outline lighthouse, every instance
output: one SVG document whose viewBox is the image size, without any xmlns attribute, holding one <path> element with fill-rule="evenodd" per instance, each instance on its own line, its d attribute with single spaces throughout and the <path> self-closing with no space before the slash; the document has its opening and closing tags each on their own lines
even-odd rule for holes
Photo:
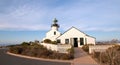
<svg viewBox="0 0 120 65">
<path fill-rule="evenodd" d="M 57 24 L 58 20 L 56 18 L 53 20 L 53 24 L 51 26 L 52 30 L 57 30 L 58 32 L 59 25 Z"/>
<path fill-rule="evenodd" d="M 55 17 L 51 25 L 51 30 L 46 33 L 46 37 L 42 40 L 49 39 L 53 41 L 56 41 L 57 37 L 59 37 L 61 34 L 58 29 L 60 27 L 57 23 L 58 21 Z"/>
</svg>

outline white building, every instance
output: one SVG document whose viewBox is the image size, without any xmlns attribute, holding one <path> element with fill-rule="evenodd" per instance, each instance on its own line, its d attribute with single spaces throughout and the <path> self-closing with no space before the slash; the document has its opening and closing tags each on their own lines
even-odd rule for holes
<svg viewBox="0 0 120 65">
<path fill-rule="evenodd" d="M 56 39 L 60 42 L 58 43 L 65 44 L 70 44 L 74 46 L 75 47 L 80 47 L 86 44 L 95 44 L 95 38 L 88 35 L 82 32 L 78 29 L 74 27 L 72 27 L 60 36 Z"/>
<path fill-rule="evenodd" d="M 75 47 L 81 47 L 86 44 L 95 44 L 95 38 L 88 35 L 83 32 L 82 32 L 78 29 L 74 27 L 72 27 L 62 34 L 58 31 L 59 25 L 56 23 L 58 22 L 55 18 L 51 27 L 51 30 L 50 31 L 46 33 L 46 37 L 42 40 L 49 39 L 53 41 L 57 41 L 59 44 L 66 44 L 73 45 Z"/>
</svg>

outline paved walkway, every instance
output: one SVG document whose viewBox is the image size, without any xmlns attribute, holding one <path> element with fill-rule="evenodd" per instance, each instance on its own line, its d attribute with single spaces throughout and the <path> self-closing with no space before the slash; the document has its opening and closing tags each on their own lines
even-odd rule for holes
<svg viewBox="0 0 120 65">
<path fill-rule="evenodd" d="M 80 48 L 74 48 L 75 54 L 74 55 L 75 59 L 73 61 L 71 65 L 98 65 L 100 64 L 96 64 L 98 63 L 94 60 L 85 52 Z"/>
</svg>

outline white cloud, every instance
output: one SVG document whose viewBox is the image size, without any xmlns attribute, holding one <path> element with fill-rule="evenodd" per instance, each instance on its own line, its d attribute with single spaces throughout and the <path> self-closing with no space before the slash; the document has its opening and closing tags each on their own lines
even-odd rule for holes
<svg viewBox="0 0 120 65">
<path fill-rule="evenodd" d="M 108 24 L 113 24 L 114 22 L 114 25 L 120 24 L 119 21 L 120 21 L 118 9 L 120 7 L 114 7 L 118 5 L 113 4 L 111 6 L 111 1 L 103 3 L 102 1 L 98 2 L 98 1 L 93 2 L 89 1 L 76 1 L 78 2 L 71 3 L 67 3 L 63 5 L 59 3 L 59 6 L 53 5 L 55 6 L 51 5 L 49 6 L 48 4 L 49 2 L 43 5 L 42 3 L 36 5 L 34 1 L 34 4 L 29 3 L 22 5 L 19 6 L 12 9 L 10 9 L 10 12 L 6 14 L 0 16 L 0 29 L 7 30 L 10 28 L 10 29 L 17 30 L 45 30 L 43 29 L 48 30 L 50 27 L 51 26 L 47 24 L 51 24 L 51 22 L 54 17 L 58 18 L 59 22 L 62 27 L 61 28 L 65 29 L 65 30 L 72 26 L 74 26 L 87 31 L 118 31 L 119 29 L 113 26 L 111 26 L 111 29 L 109 26 L 105 28 L 103 27 L 106 26 Z M 112 6 L 113 5 L 113 7 L 109 7 Z"/>
<path fill-rule="evenodd" d="M 28 6 L 29 5 L 22 5 L 24 6 L 19 6 L 19 7 L 14 9 L 14 10 L 9 12 L 9 14 L 5 14 L 2 16 L 0 16 L 0 24 L 1 22 L 0 26 L 0 30 L 48 30 L 49 29 L 47 24 L 42 24 L 45 22 L 41 20 L 44 20 L 42 19 L 46 13 L 45 12 L 47 11 L 40 10 L 40 9 L 36 7 L 36 8 Z"/>
<path fill-rule="evenodd" d="M 24 30 L 48 30 L 50 28 L 46 25 L 38 25 L 40 24 L 36 25 L 38 24 L 34 25 L 26 25 L 28 24 L 21 25 L 9 24 L 0 24 L 0 29 L 3 30 L 7 29 L 8 30 L 19 30 L 17 31 Z"/>
<path fill-rule="evenodd" d="M 101 27 L 102 28 L 98 27 L 87 27 L 82 29 L 85 31 L 97 31 L 101 32 L 99 31 L 104 32 L 120 32 L 120 28 L 114 28 L 116 27 L 112 28 L 114 27 L 105 28 Z"/>
</svg>

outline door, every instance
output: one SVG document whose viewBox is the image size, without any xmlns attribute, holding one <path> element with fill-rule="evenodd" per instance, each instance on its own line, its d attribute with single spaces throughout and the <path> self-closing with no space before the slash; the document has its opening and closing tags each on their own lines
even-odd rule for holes
<svg viewBox="0 0 120 65">
<path fill-rule="evenodd" d="M 78 47 L 78 39 L 77 38 L 73 38 L 74 42 L 74 47 Z"/>
</svg>

